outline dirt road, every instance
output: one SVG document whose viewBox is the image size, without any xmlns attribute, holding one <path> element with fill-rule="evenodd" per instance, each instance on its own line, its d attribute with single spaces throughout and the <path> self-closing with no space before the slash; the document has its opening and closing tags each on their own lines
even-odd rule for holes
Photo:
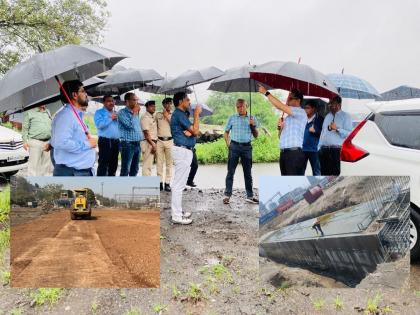
<svg viewBox="0 0 420 315">
<path fill-rule="evenodd" d="M 160 220 L 158 211 L 112 210 L 108 209 L 94 210 L 92 220 L 70 220 L 68 210 L 62 210 L 19 224 L 22 219 L 19 215 L 21 209 L 13 209 L 12 213 L 11 254 L 12 278 L 11 283 L 13 287 L 124 287 L 158 287 L 160 274 Z M 15 221 L 13 216 L 16 212 Z"/>
</svg>

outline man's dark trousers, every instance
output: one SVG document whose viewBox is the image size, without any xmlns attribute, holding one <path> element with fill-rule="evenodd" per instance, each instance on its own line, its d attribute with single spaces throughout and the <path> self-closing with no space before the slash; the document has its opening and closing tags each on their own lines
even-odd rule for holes
<svg viewBox="0 0 420 315">
<path fill-rule="evenodd" d="M 336 176 L 340 175 L 341 169 L 340 165 L 341 161 L 340 160 L 341 148 L 339 147 L 321 147 L 319 154 L 320 159 L 321 171 L 321 175 L 329 175 Z"/>
<path fill-rule="evenodd" d="M 198 162 L 196 153 L 196 149 L 194 147 L 193 149 L 193 157 L 191 165 L 191 167 L 189 175 L 187 182 L 187 186 L 188 184 L 192 184 L 194 183 L 194 179 L 198 169 Z"/>
<path fill-rule="evenodd" d="M 228 172 L 226 178 L 226 183 L 225 196 L 231 197 L 232 193 L 233 181 L 236 168 L 240 159 L 244 174 L 245 186 L 248 199 L 253 197 L 253 183 L 251 171 L 252 167 L 252 147 L 250 143 L 245 144 L 241 144 L 231 141 L 229 146 L 228 165 Z"/>
<path fill-rule="evenodd" d="M 321 175 L 320 165 L 319 156 L 318 152 L 304 151 L 305 159 L 304 168 L 304 172 L 306 169 L 308 160 L 309 160 L 311 167 L 313 176 L 317 176 Z"/>
<path fill-rule="evenodd" d="M 112 139 L 103 137 L 99 137 L 98 141 L 99 155 L 98 161 L 97 176 L 115 176 L 116 171 L 118 166 L 119 145 L 119 139 Z"/>
<path fill-rule="evenodd" d="M 304 165 L 305 167 L 305 156 L 302 149 L 282 149 L 280 153 L 280 162 L 279 160 L 281 175 L 286 176 L 303 176 L 305 172 Z"/>
</svg>

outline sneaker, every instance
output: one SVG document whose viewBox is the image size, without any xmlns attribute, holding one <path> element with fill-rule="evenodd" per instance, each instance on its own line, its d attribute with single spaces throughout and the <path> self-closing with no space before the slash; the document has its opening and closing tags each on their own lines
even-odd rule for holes
<svg viewBox="0 0 420 315">
<path fill-rule="evenodd" d="M 257 198 L 253 197 L 247 197 L 245 200 L 246 202 L 254 204 L 258 204 L 259 202 L 259 200 Z"/>
<path fill-rule="evenodd" d="M 163 191 L 163 183 L 160 183 L 160 191 Z"/>
<path fill-rule="evenodd" d="M 187 218 L 187 219 L 191 217 L 192 213 L 190 212 L 183 212 L 183 218 Z"/>
<path fill-rule="evenodd" d="M 172 223 L 176 224 L 187 225 L 192 223 L 192 220 L 184 217 L 180 217 L 182 218 L 172 218 Z"/>
<path fill-rule="evenodd" d="M 166 192 L 171 192 L 171 189 L 170 184 L 166 183 L 165 182 L 164 189 Z"/>
</svg>

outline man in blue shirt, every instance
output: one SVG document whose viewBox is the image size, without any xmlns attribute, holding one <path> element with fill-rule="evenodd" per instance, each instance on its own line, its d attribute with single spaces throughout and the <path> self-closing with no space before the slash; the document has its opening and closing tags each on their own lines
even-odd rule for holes
<svg viewBox="0 0 420 315">
<path fill-rule="evenodd" d="M 193 156 L 193 151 L 195 144 L 195 136 L 197 136 L 199 132 L 199 116 L 201 112 L 201 106 L 197 105 L 194 111 L 193 119 L 193 123 L 187 118 L 186 111 L 190 105 L 190 100 L 188 96 L 185 92 L 179 92 L 174 95 L 173 102 L 176 108 L 172 115 L 170 124 L 171 128 L 171 132 L 174 142 L 172 149 L 172 157 L 174 164 L 174 176 L 172 185 L 171 214 L 173 223 L 182 224 L 191 224 L 192 220 L 190 219 L 191 213 L 187 212 L 182 209 L 182 193 L 185 188 L 189 173 Z"/>
<path fill-rule="evenodd" d="M 224 138 L 229 151 L 228 160 L 228 172 L 226 178 L 225 198 L 223 200 L 223 204 L 229 204 L 229 202 L 232 192 L 233 181 L 236 168 L 240 158 L 244 175 L 246 191 L 247 195 L 246 200 L 247 202 L 257 204 L 259 203 L 258 199 L 253 196 L 253 183 L 251 170 L 252 168 L 252 151 L 251 140 L 258 137 L 257 122 L 253 119 L 255 118 L 247 113 L 247 104 L 244 99 L 237 99 L 236 106 L 237 114 L 230 116 L 227 124 L 225 128 Z"/>
<path fill-rule="evenodd" d="M 103 107 L 95 112 L 94 120 L 98 133 L 99 138 L 98 140 L 99 156 L 98 161 L 97 176 L 115 176 L 118 165 L 119 145 L 119 132 L 118 127 L 117 114 L 114 108 L 115 102 L 112 95 L 105 95 L 103 98 Z"/>
<path fill-rule="evenodd" d="M 307 121 L 307 116 L 305 112 L 301 107 L 301 103 L 303 102 L 303 95 L 298 89 L 294 89 L 290 92 L 286 105 L 269 92 L 261 85 L 259 85 L 259 92 L 263 94 L 267 97 L 271 104 L 288 115 L 285 119 L 283 124 L 279 142 L 280 152 L 280 160 L 279 160 L 281 175 L 296 176 L 304 175 L 305 156 L 302 150 L 305 129 Z"/>
<path fill-rule="evenodd" d="M 340 175 L 341 169 L 340 163 L 341 161 L 340 157 L 342 144 L 345 139 L 352 130 L 352 122 L 349 114 L 341 110 L 341 106 L 342 100 L 340 96 L 336 96 L 330 100 L 329 106 L 330 110 L 324 120 L 320 140 L 318 145 L 320 149 L 319 153 L 321 168 L 321 175 L 331 175 L 336 176 Z"/>
<path fill-rule="evenodd" d="M 51 144 L 54 149 L 53 153 L 55 162 L 53 176 L 93 176 L 93 168 L 96 158 L 95 148 L 97 144 L 97 140 L 91 136 L 83 120 L 88 104 L 88 98 L 82 83 L 77 80 L 63 82 L 63 87 L 72 104 L 68 104 L 68 101 L 63 91 L 60 91 L 62 100 L 65 104 L 64 108 L 57 113 L 53 120 L 52 127 L 52 131 Z"/>
<path fill-rule="evenodd" d="M 126 107 L 119 111 L 118 116 L 118 123 L 120 136 L 121 150 L 121 167 L 120 176 L 137 176 L 139 168 L 139 162 L 141 153 L 140 148 L 140 143 L 144 138 L 140 125 L 140 121 L 139 117 L 140 107 L 138 103 L 138 98 L 134 93 L 130 92 L 125 94 L 124 100 L 125 98 Z"/>
<path fill-rule="evenodd" d="M 306 170 L 307 163 L 309 159 L 312 170 L 312 175 L 317 176 L 321 175 L 319 158 L 318 153 L 318 147 L 319 139 L 322 129 L 323 117 L 316 113 L 316 103 L 312 100 L 307 100 L 304 106 L 304 109 L 307 115 L 307 122 L 304 135 L 303 147 L 303 151 L 305 156 L 305 160 L 304 169 Z"/>
</svg>

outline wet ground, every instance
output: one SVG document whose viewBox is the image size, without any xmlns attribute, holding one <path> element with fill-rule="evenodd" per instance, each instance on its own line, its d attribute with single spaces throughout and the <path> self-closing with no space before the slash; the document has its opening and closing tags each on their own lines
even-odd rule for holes
<svg viewBox="0 0 420 315">
<path fill-rule="evenodd" d="M 160 224 L 158 211 L 147 211 L 99 209 L 93 209 L 93 216 L 91 220 L 70 220 L 69 210 L 60 210 L 47 214 L 35 219 L 28 220 L 31 212 L 37 212 L 36 208 L 13 208 L 12 213 L 11 252 L 11 286 L 17 287 L 159 287 L 159 252 Z M 27 216 L 22 215 L 26 212 Z"/>
</svg>

